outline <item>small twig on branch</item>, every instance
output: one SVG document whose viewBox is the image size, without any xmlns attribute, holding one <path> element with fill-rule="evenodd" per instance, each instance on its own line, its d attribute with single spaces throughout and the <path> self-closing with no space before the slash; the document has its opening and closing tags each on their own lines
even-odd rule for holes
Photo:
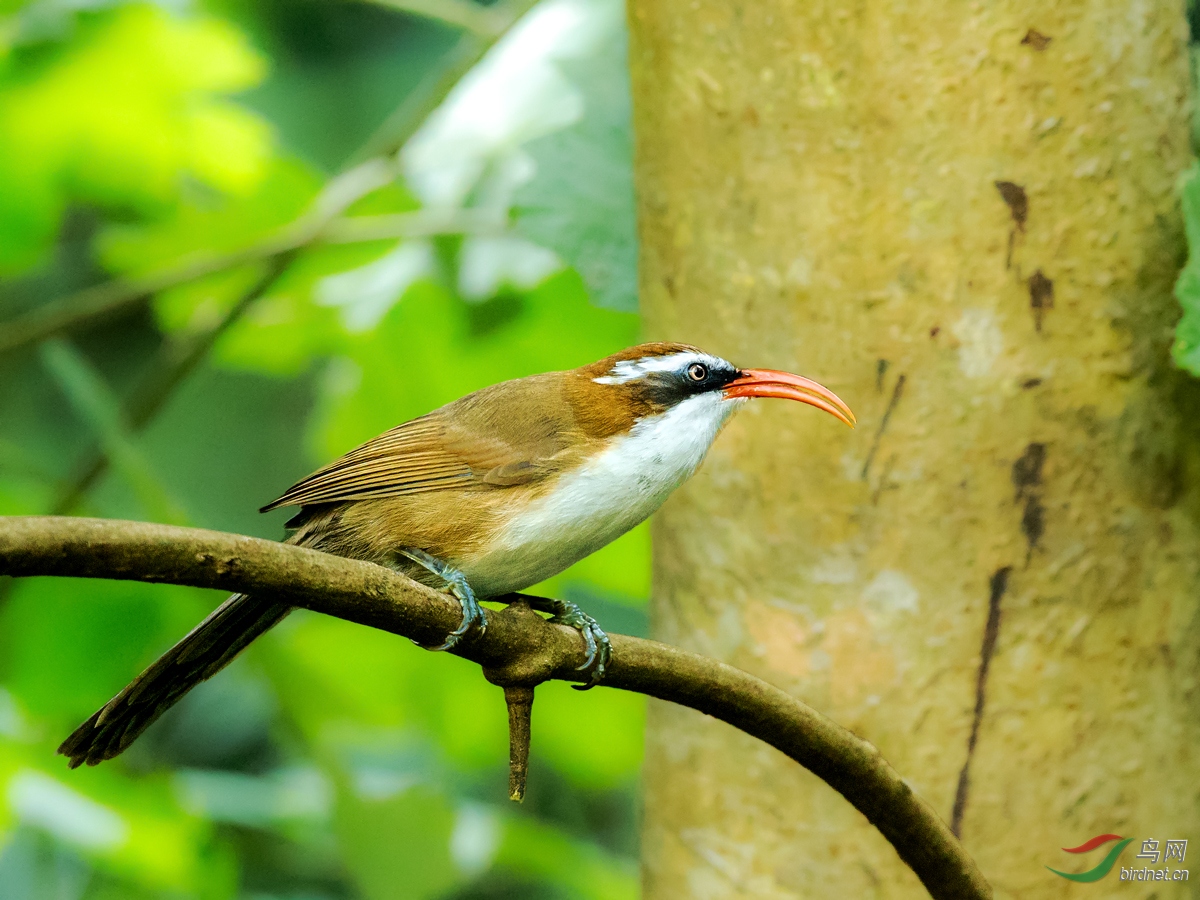
<svg viewBox="0 0 1200 900">
<path fill-rule="evenodd" d="M 322 243 L 358 243 L 380 240 L 429 237 L 444 235 L 472 235 L 495 236 L 505 233 L 510 223 L 505 213 L 489 209 L 423 209 L 411 212 L 347 217 L 332 221 L 321 235 Z"/>
<path fill-rule="evenodd" d="M 509 744 L 509 796 L 512 801 L 523 802 L 526 790 L 531 739 L 531 722 L 534 691 L 539 680 L 528 683 L 505 683 L 503 687 L 508 716 Z M 508 614 L 540 619 L 523 596 L 516 595 L 516 599 L 508 605 Z"/>
<path fill-rule="evenodd" d="M 0 575 L 21 576 L 49 575 L 119 579 L 188 585 L 276 597 L 288 603 L 398 634 L 427 645 L 439 643 L 462 619 L 457 601 L 382 567 L 285 544 L 224 533 L 135 522 L 51 517 L 0 517 Z M 992 891 L 969 855 L 930 806 L 919 798 L 872 746 L 783 691 L 732 666 L 656 642 L 612 634 L 613 655 L 605 685 L 684 705 L 726 722 L 780 750 L 831 785 L 878 828 L 937 900 L 990 899 Z M 488 680 L 501 686 L 529 686 L 550 678 L 577 681 L 585 653 L 576 631 L 550 623 L 522 607 L 489 613 L 487 633 L 452 652 L 479 664 Z"/>
<path fill-rule="evenodd" d="M 531 737 L 531 713 L 534 696 L 534 687 L 522 685 L 511 685 L 503 687 L 508 714 L 510 743 L 509 776 L 509 794 L 511 801 L 522 802 L 525 796 Z"/>
</svg>

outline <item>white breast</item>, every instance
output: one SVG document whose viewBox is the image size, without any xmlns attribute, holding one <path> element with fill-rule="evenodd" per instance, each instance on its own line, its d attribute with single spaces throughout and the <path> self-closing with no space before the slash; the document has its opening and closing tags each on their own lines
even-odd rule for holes
<svg viewBox="0 0 1200 900">
<path fill-rule="evenodd" d="M 724 422 L 745 401 L 724 399 L 719 391 L 690 397 L 661 415 L 640 419 L 626 436 L 614 439 L 595 458 L 559 478 L 555 488 L 516 517 L 507 528 L 502 540 L 485 556 L 463 567 L 478 596 L 494 596 L 520 590 L 554 575 L 618 537 L 650 516 L 697 468 Z"/>
</svg>

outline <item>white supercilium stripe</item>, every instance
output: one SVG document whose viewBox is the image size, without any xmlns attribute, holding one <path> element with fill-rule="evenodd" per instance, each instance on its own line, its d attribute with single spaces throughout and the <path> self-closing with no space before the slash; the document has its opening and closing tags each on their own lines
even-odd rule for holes
<svg viewBox="0 0 1200 900">
<path fill-rule="evenodd" d="M 667 355 L 642 357 L 636 360 L 623 360 L 616 363 L 610 371 L 609 375 L 593 379 L 596 384 L 623 384 L 643 377 L 648 374 L 655 373 L 680 372 L 693 363 L 700 362 L 712 368 L 724 365 L 723 361 L 707 354 L 690 351 L 685 351 Z"/>
</svg>

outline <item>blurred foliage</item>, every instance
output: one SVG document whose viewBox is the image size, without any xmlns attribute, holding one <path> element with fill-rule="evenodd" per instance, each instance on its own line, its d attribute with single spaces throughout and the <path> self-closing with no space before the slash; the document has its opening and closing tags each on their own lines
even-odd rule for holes
<svg viewBox="0 0 1200 900">
<path fill-rule="evenodd" d="M 1175 293 L 1184 313 L 1176 327 L 1176 337 L 1172 354 L 1177 364 L 1195 376 L 1200 376 L 1200 164 L 1194 163 L 1181 180 L 1180 187 L 1183 216 L 1189 250 L 1188 260 L 1176 283 Z"/>
<path fill-rule="evenodd" d="M 68 42 L 19 47 L 6 56 L 0 93 L 0 178 L 7 188 L 0 195 L 0 271 L 13 271 L 37 261 L 47 252 L 69 203 L 97 204 L 118 213 L 151 215 L 176 203 L 189 179 L 200 187 L 235 194 L 252 189 L 260 179 L 271 146 L 267 122 L 221 96 L 225 92 L 248 87 L 261 79 L 266 64 L 230 23 L 209 17 L 175 18 L 156 6 L 132 5 L 81 21 Z"/>
<path fill-rule="evenodd" d="M 1176 327 L 1172 354 L 1177 365 L 1194 375 L 1200 377 L 1200 164 L 1194 163 L 1180 180 L 1179 186 L 1188 250 L 1188 260 L 1176 283 L 1175 294 L 1182 308 L 1182 316 Z M 1190 50 L 1189 55 L 1193 92 L 1200 87 L 1200 7 L 1193 0 L 1189 0 L 1186 9 L 1190 35 Z M 1191 133 L 1193 153 L 1200 151 L 1200 106 L 1193 104 Z"/>
<path fill-rule="evenodd" d="M 299 0 L 225 0 L 164 4 L 93 0 L 6 0 L 0 8 L 0 331 L 5 321 L 108 279 L 162 272 L 187 259 L 241 255 L 229 265 L 0 358 L 0 515 L 53 511 L 95 452 L 106 466 L 70 513 L 173 522 L 279 538 L 286 511 L 259 517 L 254 510 L 314 467 L 390 426 L 494 381 L 586 362 L 636 341 L 630 144 L 621 9 L 613 0 L 545 0 L 499 41 L 394 158 L 398 177 L 349 205 L 350 220 L 450 223 L 367 242 L 309 242 L 258 297 L 247 294 L 270 268 L 264 247 L 309 211 L 363 146 L 379 146 L 382 126 L 438 77 L 460 33 L 450 24 L 368 4 Z M 529 797 L 521 808 L 506 801 L 506 719 L 501 692 L 460 659 L 423 652 L 397 637 L 302 611 L 292 615 L 217 677 L 195 690 L 117 761 L 70 772 L 53 750 L 65 735 L 220 601 L 218 594 L 168 586 L 36 579 L 0 584 L 0 900 L 455 898 L 631 898 L 637 895 L 637 785 L 644 707 L 641 697 L 603 690 L 581 694 L 559 684 L 538 688 Z M 645 632 L 649 538 L 641 528 L 541 588 L 581 601 L 612 630 Z M 212 351 L 141 417 L 134 401 L 181 351 L 212 337 Z"/>
<path fill-rule="evenodd" d="M 576 125 L 537 140 L 529 148 L 537 163 L 538 177 L 521 188 L 514 199 L 519 209 L 518 229 L 533 240 L 550 247 L 581 272 L 592 290 L 595 302 L 609 308 L 631 310 L 637 309 L 636 260 L 636 226 L 632 172 L 628 162 L 632 157 L 631 112 L 624 32 L 614 29 L 612 42 L 598 56 L 563 67 L 579 81 L 589 114 Z M 580 172 L 588 172 L 588 178 L 578 178 Z"/>
</svg>

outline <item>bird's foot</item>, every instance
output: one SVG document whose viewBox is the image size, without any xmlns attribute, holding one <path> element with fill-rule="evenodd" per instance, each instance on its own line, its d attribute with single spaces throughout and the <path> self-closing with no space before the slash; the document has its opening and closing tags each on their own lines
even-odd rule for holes
<svg viewBox="0 0 1200 900">
<path fill-rule="evenodd" d="M 579 631 L 583 638 L 588 655 L 586 661 L 576 670 L 587 673 L 588 679 L 583 685 L 571 685 L 578 690 L 587 690 L 599 684 L 605 676 L 612 652 L 610 639 L 594 618 L 587 614 L 574 602 L 538 597 L 524 597 L 533 609 L 551 613 L 550 622 L 566 625 Z"/>
<path fill-rule="evenodd" d="M 486 616 L 463 572 L 451 565 L 421 550 L 414 548 L 405 548 L 397 551 L 401 554 L 442 579 L 450 593 L 459 601 L 462 609 L 462 620 L 458 628 L 449 634 L 441 646 L 417 645 L 427 649 L 437 651 L 444 651 L 452 649 L 470 632 L 475 636 L 481 636 L 485 633 L 487 624 Z"/>
</svg>

